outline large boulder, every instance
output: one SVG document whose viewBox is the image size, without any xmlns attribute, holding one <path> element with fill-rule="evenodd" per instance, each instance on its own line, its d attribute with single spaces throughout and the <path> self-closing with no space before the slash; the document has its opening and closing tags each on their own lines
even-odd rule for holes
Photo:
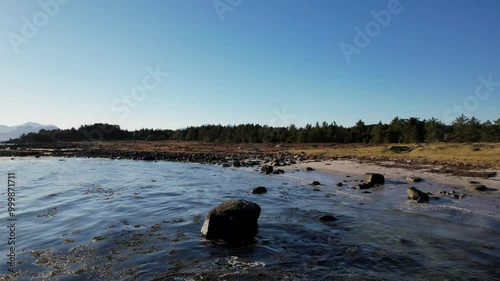
<svg viewBox="0 0 500 281">
<path fill-rule="evenodd" d="M 385 179 L 383 175 L 382 174 L 374 173 L 366 173 L 364 178 L 364 182 L 375 185 L 376 184 L 383 184 L 385 183 Z"/>
<path fill-rule="evenodd" d="M 429 195 L 419 190 L 414 187 L 409 187 L 407 190 L 408 199 L 411 200 L 413 200 L 419 203 L 426 202 L 430 201 L 429 200 Z"/>
<path fill-rule="evenodd" d="M 201 230 L 201 234 L 210 240 L 223 240 L 229 242 L 244 242 L 253 239 L 258 231 L 258 219 L 262 210 L 258 204 L 245 200 L 237 199 L 233 199 L 225 202 L 212 209 L 208 214 Z"/>
<path fill-rule="evenodd" d="M 487 189 L 487 187 L 481 184 L 472 184 L 468 186 L 464 189 L 466 190 L 473 191 L 486 191 Z"/>
</svg>

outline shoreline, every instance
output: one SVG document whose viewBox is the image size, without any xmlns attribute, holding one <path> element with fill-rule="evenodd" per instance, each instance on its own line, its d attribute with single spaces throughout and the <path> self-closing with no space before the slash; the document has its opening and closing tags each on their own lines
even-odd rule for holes
<svg viewBox="0 0 500 281">
<path fill-rule="evenodd" d="M 379 173 L 390 179 L 406 179 L 406 177 L 418 177 L 427 182 L 434 182 L 459 188 L 464 188 L 474 182 L 479 182 L 490 188 L 500 190 L 500 177 L 498 174 L 494 177 L 487 178 L 464 176 L 457 176 L 439 173 L 430 172 L 423 169 L 411 169 L 399 167 L 387 167 L 382 165 L 382 163 L 371 162 L 371 163 L 352 160 L 318 160 L 314 161 L 306 161 L 288 166 L 281 167 L 285 172 L 289 172 L 299 170 L 303 171 L 308 167 L 312 168 L 317 171 L 325 174 L 346 175 L 357 177 L 363 177 L 365 173 Z M 408 182 L 409 187 L 414 183 Z"/>
<path fill-rule="evenodd" d="M 327 174 L 353 175 L 362 176 L 366 173 L 373 172 L 382 174 L 387 178 L 399 178 L 404 180 L 408 176 L 420 177 L 426 181 L 432 181 L 452 186 L 465 187 L 472 181 L 481 183 L 489 188 L 500 189 L 500 170 L 494 166 L 490 166 L 452 162 L 453 154 L 448 161 L 436 161 L 422 157 L 412 158 L 410 154 L 394 153 L 385 156 L 355 155 L 341 155 L 355 149 L 373 149 L 370 145 L 355 145 L 339 147 L 328 144 L 317 145 L 295 144 L 220 144 L 196 142 L 104 142 L 88 143 L 77 143 L 36 144 L 0 149 L 0 157 L 67 157 L 90 158 L 127 159 L 135 160 L 156 161 L 187 162 L 214 165 L 219 165 L 226 168 L 231 167 L 246 167 L 259 168 L 264 165 L 273 166 L 274 170 L 280 169 L 289 172 L 296 170 L 302 170 L 309 166 L 314 169 Z M 318 148 L 323 152 L 337 153 L 339 155 L 319 155 L 310 147 Z M 457 144 L 449 144 L 451 148 Z"/>
<path fill-rule="evenodd" d="M 26 158 L 33 157 L 42 159 L 46 157 L 53 158 L 63 157 L 64 158 L 96 158 L 120 160 L 181 162 L 220 166 L 222 168 L 236 168 L 245 167 L 253 169 L 268 165 L 273 166 L 275 170 L 279 169 L 287 173 L 292 173 L 296 171 L 305 171 L 308 167 L 316 171 L 327 175 L 348 176 L 362 179 L 366 173 L 378 173 L 383 175 L 387 179 L 401 179 L 405 181 L 406 177 L 419 177 L 425 182 L 434 182 L 456 188 L 462 189 L 473 183 L 479 183 L 484 185 L 491 189 L 500 190 L 500 171 L 489 170 L 489 172 L 496 173 L 495 177 L 465 176 L 460 176 L 429 171 L 429 167 L 424 167 L 421 165 L 416 165 L 413 169 L 411 166 L 395 167 L 394 162 L 386 161 L 382 162 L 372 161 L 368 161 L 364 159 L 305 159 L 302 161 L 292 161 L 289 163 L 274 166 L 271 155 L 256 155 L 245 157 L 238 156 L 218 155 L 195 154 L 185 155 L 181 153 L 169 155 L 162 157 L 158 154 L 154 154 L 159 158 L 146 158 L 150 156 L 140 156 L 140 153 L 134 152 L 127 157 L 113 156 L 109 157 L 108 153 L 85 155 L 68 155 L 38 156 L 30 155 L 17 157 Z M 9 159 L 10 157 L 0 155 L 0 158 Z M 412 182 L 407 182 L 409 186 L 413 184 Z"/>
</svg>

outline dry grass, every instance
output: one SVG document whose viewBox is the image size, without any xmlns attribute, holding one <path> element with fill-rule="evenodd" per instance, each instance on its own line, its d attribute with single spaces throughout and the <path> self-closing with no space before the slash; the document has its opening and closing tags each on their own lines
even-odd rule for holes
<svg viewBox="0 0 500 281">
<path fill-rule="evenodd" d="M 293 153 L 303 151 L 310 155 L 315 155 L 323 157 L 340 157 L 351 156 L 360 157 L 387 158 L 405 160 L 420 160 L 426 162 L 435 162 L 454 164 L 466 164 L 490 167 L 496 169 L 500 169 L 500 143 L 472 143 L 467 144 L 451 143 L 438 143 L 434 144 L 410 145 L 338 145 L 329 147 L 324 145 L 312 145 L 300 149 L 300 151 L 296 149 L 292 149 Z M 410 151 L 399 151 L 399 148 L 408 148 Z"/>
</svg>

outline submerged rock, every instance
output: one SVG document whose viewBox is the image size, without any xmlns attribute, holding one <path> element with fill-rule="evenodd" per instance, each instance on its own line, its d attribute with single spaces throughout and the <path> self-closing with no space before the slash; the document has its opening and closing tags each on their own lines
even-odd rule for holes
<svg viewBox="0 0 500 281">
<path fill-rule="evenodd" d="M 382 174 L 374 173 L 366 173 L 365 175 L 364 182 L 366 182 L 374 185 L 375 184 L 383 184 L 385 183 L 385 179 L 383 175 Z"/>
<path fill-rule="evenodd" d="M 262 194 L 267 193 L 267 189 L 264 187 L 261 186 L 254 188 L 252 191 L 253 194 Z"/>
<path fill-rule="evenodd" d="M 487 189 L 487 187 L 481 184 L 473 184 L 468 186 L 464 189 L 466 190 L 475 191 L 486 191 Z"/>
<path fill-rule="evenodd" d="M 322 222 L 330 222 L 335 221 L 338 219 L 333 216 L 329 215 L 325 215 L 323 216 L 322 216 L 318 219 Z"/>
<path fill-rule="evenodd" d="M 417 203 L 428 202 L 429 200 L 429 195 L 419 190 L 414 187 L 409 187 L 407 190 L 408 199 L 416 201 Z"/>
<path fill-rule="evenodd" d="M 320 185 L 322 184 L 318 181 L 313 181 L 309 184 L 315 186 Z"/>
<path fill-rule="evenodd" d="M 244 242 L 252 239 L 258 233 L 258 219 L 262 210 L 258 204 L 246 200 L 238 199 L 233 199 L 225 202 L 212 209 L 208 214 L 201 230 L 201 234 L 210 240 L 223 240 L 229 242 Z"/>
</svg>

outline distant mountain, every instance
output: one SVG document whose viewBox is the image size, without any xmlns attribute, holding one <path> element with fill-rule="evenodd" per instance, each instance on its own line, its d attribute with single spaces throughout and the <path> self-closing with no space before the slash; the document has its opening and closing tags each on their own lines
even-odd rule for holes
<svg viewBox="0 0 500 281">
<path fill-rule="evenodd" d="M 38 123 L 30 122 L 29 122 L 24 124 L 10 127 L 4 125 L 0 125 L 0 141 L 5 141 L 10 139 L 14 139 L 19 137 L 23 134 L 34 132 L 36 133 L 43 129 L 48 130 L 60 129 L 57 126 L 53 125 L 43 125 Z"/>
</svg>

